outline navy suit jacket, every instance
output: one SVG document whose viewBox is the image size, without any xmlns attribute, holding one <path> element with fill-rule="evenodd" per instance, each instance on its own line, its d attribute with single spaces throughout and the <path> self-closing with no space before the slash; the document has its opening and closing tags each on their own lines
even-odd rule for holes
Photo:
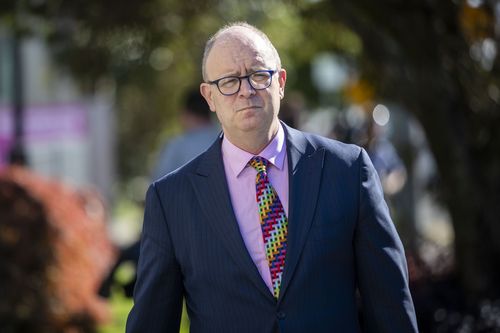
<svg viewBox="0 0 500 333">
<path fill-rule="evenodd" d="M 233 211 L 223 165 L 220 138 L 205 152 L 186 165 L 152 184 L 147 194 L 134 306 L 129 315 L 127 333 L 162 333 L 179 331 L 183 297 L 185 297 L 191 332 L 285 333 L 298 332 L 392 332 L 396 333 L 417 332 L 414 310 L 408 286 L 407 268 L 402 245 L 389 215 L 378 177 L 365 151 L 359 147 L 301 132 L 283 125 L 285 130 L 289 168 L 289 211 L 288 248 L 279 299 L 275 300 L 260 275 L 245 246 Z M 358 316 L 358 291 L 360 296 L 362 317 Z"/>
</svg>

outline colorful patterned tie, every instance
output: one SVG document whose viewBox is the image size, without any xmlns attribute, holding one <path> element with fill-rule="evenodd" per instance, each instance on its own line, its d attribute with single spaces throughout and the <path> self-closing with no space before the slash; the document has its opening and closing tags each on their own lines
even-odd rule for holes
<svg viewBox="0 0 500 333">
<path fill-rule="evenodd" d="M 284 266 L 287 247 L 287 218 L 283 207 L 277 193 L 272 186 L 267 175 L 267 168 L 269 161 L 259 156 L 255 156 L 247 163 L 257 171 L 256 182 L 256 198 L 259 208 L 259 212 L 263 237 L 270 270 L 274 297 L 278 299 Z"/>
</svg>

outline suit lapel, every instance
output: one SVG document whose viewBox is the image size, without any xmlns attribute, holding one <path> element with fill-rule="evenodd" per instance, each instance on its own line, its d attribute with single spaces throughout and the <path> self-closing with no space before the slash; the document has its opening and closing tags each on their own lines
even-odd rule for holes
<svg viewBox="0 0 500 333">
<path fill-rule="evenodd" d="M 270 300 L 274 300 L 272 294 L 261 277 L 259 272 L 247 250 L 240 232 L 232 206 L 226 178 L 223 163 L 221 149 L 221 139 L 218 139 L 209 149 L 205 154 L 203 159 L 199 165 L 196 174 L 192 174 L 192 182 L 198 202 L 202 209 L 215 233 L 224 245 L 235 262 L 240 267 L 256 286 L 258 290 L 267 296 Z"/>
<path fill-rule="evenodd" d="M 324 155 L 324 149 L 317 150 L 308 142 L 303 133 L 283 125 L 285 129 L 287 140 L 287 148 L 289 171 L 289 203 L 288 236 L 287 253 L 286 257 L 282 283 L 278 303 L 282 299 L 291 280 L 298 262 L 314 216 L 322 171 Z"/>
</svg>

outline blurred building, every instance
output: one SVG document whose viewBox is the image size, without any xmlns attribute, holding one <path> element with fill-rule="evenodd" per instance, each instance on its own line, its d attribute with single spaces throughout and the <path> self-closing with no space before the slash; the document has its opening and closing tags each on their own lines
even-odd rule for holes
<svg viewBox="0 0 500 333">
<path fill-rule="evenodd" d="M 24 143 L 29 167 L 38 173 L 70 183 L 76 186 L 95 185 L 108 200 L 112 198 L 112 186 L 114 182 L 115 156 L 114 150 L 115 130 L 113 111 L 113 87 L 109 84 L 103 84 L 92 94 L 83 93 L 75 79 L 52 59 L 48 45 L 40 38 L 31 36 L 19 41 L 24 111 Z M 7 165 L 9 152 L 12 147 L 14 136 L 13 96 L 14 57 L 13 52 L 13 35 L 0 26 L 0 167 Z"/>
</svg>

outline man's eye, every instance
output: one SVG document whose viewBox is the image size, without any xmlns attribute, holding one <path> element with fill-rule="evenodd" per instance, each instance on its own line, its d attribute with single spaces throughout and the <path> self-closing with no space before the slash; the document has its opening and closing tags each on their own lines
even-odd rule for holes
<svg viewBox="0 0 500 333">
<path fill-rule="evenodd" d="M 256 82 L 260 82 L 265 81 L 269 78 L 269 75 L 266 73 L 256 73 L 252 75 L 252 80 Z"/>
<path fill-rule="evenodd" d="M 235 78 L 227 78 L 220 81 L 219 82 L 219 86 L 226 88 L 229 88 L 234 86 L 238 84 L 239 79 Z"/>
</svg>

